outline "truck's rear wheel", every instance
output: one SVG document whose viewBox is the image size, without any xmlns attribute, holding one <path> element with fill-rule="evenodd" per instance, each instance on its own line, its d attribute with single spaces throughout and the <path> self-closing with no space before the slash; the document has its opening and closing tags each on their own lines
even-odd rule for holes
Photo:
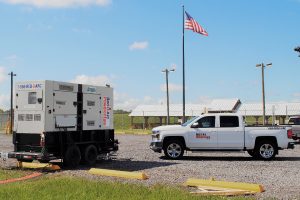
<svg viewBox="0 0 300 200">
<path fill-rule="evenodd" d="M 98 152 L 96 146 L 94 145 L 90 145 L 86 147 L 84 151 L 84 158 L 83 162 L 86 164 L 90 165 L 94 165 L 96 163 L 97 159 Z"/>
<path fill-rule="evenodd" d="M 277 150 L 277 146 L 273 141 L 263 140 L 261 141 L 259 141 L 256 146 L 254 152 L 254 157 L 256 157 L 263 160 L 272 160 L 276 155 Z"/>
<path fill-rule="evenodd" d="M 177 140 L 171 140 L 166 142 L 163 148 L 165 156 L 169 159 L 174 159 L 174 160 L 182 158 L 182 157 L 184 153 L 184 147 L 181 141 Z"/>
<path fill-rule="evenodd" d="M 79 147 L 76 145 L 72 145 L 68 147 L 65 153 L 64 158 L 64 165 L 68 167 L 75 168 L 78 166 L 81 159 L 81 155 Z"/>
</svg>

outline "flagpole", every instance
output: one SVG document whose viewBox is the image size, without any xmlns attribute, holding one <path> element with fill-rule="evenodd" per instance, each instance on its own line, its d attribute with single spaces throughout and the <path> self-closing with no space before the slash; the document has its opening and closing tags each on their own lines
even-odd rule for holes
<svg viewBox="0 0 300 200">
<path fill-rule="evenodd" d="M 182 49 L 183 47 L 182 53 L 183 53 L 182 57 L 183 75 L 183 110 L 182 123 L 185 123 L 185 52 L 184 37 L 185 21 L 185 12 L 184 5 L 182 5 L 183 11 L 183 27 L 182 32 L 183 30 L 182 39 Z"/>
</svg>

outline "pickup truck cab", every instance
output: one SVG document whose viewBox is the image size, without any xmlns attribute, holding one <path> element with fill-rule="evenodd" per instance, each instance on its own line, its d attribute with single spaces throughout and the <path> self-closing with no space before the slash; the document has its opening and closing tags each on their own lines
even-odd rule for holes
<svg viewBox="0 0 300 200">
<path fill-rule="evenodd" d="M 290 127 L 268 126 L 270 127 L 247 127 L 244 122 L 243 116 L 234 114 L 222 113 L 215 114 L 207 114 L 195 117 L 181 125 L 177 125 L 161 126 L 153 128 L 152 133 L 152 140 L 150 146 L 151 149 L 156 152 L 160 152 L 164 151 L 165 156 L 170 159 L 180 159 L 183 155 L 185 150 L 192 151 L 247 151 L 252 157 L 267 160 L 271 160 L 278 154 L 278 150 L 294 148 L 294 141 L 292 138 L 293 134 Z"/>
</svg>

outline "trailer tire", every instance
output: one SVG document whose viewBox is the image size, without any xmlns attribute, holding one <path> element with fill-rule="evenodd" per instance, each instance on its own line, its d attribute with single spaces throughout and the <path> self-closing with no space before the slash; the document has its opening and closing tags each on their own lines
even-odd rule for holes
<svg viewBox="0 0 300 200">
<path fill-rule="evenodd" d="M 95 145 L 89 145 L 85 148 L 84 153 L 83 157 L 84 155 L 83 163 L 88 165 L 91 166 L 95 164 L 97 160 L 97 157 L 98 153 L 97 149 Z"/>
<path fill-rule="evenodd" d="M 76 168 L 79 164 L 81 159 L 81 153 L 79 147 L 76 145 L 72 145 L 68 147 L 65 153 L 63 161 L 65 166 L 72 168 Z"/>
</svg>

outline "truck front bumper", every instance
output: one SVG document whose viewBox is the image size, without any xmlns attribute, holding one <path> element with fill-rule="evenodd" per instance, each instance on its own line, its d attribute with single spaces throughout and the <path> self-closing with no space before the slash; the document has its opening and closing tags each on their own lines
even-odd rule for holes
<svg viewBox="0 0 300 200">
<path fill-rule="evenodd" d="M 150 146 L 150 150 L 151 149 L 155 152 L 161 153 L 162 151 L 162 146 L 163 146 L 162 142 L 151 142 Z"/>
</svg>

